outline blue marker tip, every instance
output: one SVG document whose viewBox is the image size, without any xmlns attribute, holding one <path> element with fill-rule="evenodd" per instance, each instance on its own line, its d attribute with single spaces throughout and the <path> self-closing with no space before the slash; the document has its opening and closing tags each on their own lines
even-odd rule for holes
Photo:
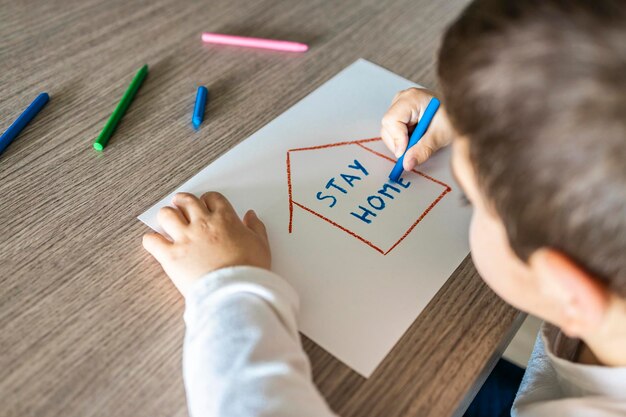
<svg viewBox="0 0 626 417">
<path fill-rule="evenodd" d="M 203 86 L 198 87 L 195 104 L 192 120 L 193 127 L 197 130 L 200 126 L 203 121 L 208 93 L 208 89 Z"/>
<path fill-rule="evenodd" d="M 49 95 L 45 92 L 38 95 L 35 99 L 26 109 L 9 127 L 0 137 L 0 154 L 4 151 L 26 126 L 41 110 L 45 106 L 49 100 Z"/>
<path fill-rule="evenodd" d="M 410 138 L 406 149 L 401 157 L 397 161 L 394 167 L 389 175 L 389 179 L 394 182 L 397 182 L 400 178 L 403 172 L 403 165 L 404 157 L 407 151 L 418 143 L 427 130 L 440 105 L 440 101 L 434 97 L 431 99 L 413 132 Z"/>
</svg>

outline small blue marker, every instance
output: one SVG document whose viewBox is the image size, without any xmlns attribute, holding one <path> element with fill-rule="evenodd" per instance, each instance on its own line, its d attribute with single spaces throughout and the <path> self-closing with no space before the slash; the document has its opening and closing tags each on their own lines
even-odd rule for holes
<svg viewBox="0 0 626 417">
<path fill-rule="evenodd" d="M 407 151 L 419 142 L 427 130 L 440 105 L 440 102 L 437 98 L 433 97 L 430 101 L 411 136 L 407 147 L 404 153 L 397 161 L 389 176 L 389 180 L 396 182 L 399 180 L 403 172 L 403 163 L 404 157 Z"/>
<path fill-rule="evenodd" d="M 193 126 L 197 130 L 203 121 L 208 92 L 207 88 L 203 86 L 198 87 L 192 120 Z"/>
<path fill-rule="evenodd" d="M 0 137 L 0 154 L 6 149 L 25 127 L 41 110 L 49 100 L 49 95 L 45 92 L 38 95 L 37 97 L 26 109 L 9 127 Z"/>
</svg>

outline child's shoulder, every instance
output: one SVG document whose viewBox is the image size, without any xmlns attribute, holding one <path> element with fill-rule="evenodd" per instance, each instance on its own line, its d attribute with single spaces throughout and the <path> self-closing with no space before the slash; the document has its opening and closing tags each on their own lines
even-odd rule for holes
<svg viewBox="0 0 626 417">
<path fill-rule="evenodd" d="M 623 389 L 626 378 L 626 367 L 609 367 L 581 364 L 576 362 L 582 341 L 568 337 L 557 327 L 544 322 L 538 334 L 534 348 L 512 409 L 512 417 L 525 417 L 551 415 L 556 416 L 590 415 L 599 416 L 622 416 L 626 414 L 626 396 Z"/>
</svg>

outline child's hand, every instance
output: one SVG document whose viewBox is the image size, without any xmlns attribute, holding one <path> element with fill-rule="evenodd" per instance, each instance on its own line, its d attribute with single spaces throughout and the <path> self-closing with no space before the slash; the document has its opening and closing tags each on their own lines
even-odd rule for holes
<svg viewBox="0 0 626 417">
<path fill-rule="evenodd" d="M 176 208 L 164 207 L 158 212 L 158 222 L 173 242 L 158 233 L 149 233 L 143 236 L 143 247 L 154 256 L 183 295 L 193 283 L 207 273 L 226 267 L 244 265 L 269 269 L 271 265 L 271 257 L 267 234 L 264 225 L 252 210 L 246 213 L 242 222 L 226 198 L 219 193 L 211 192 L 205 194 L 199 199 L 192 194 L 180 193 L 175 195 L 173 201 Z"/>
<path fill-rule="evenodd" d="M 389 109 L 382 119 L 381 137 L 386 145 L 394 154 L 398 158 L 402 155 L 407 146 L 409 138 L 409 129 L 415 126 L 434 94 L 428 90 L 415 88 L 400 91 L 395 97 Z M 416 165 L 424 162 L 437 150 L 450 144 L 453 138 L 453 131 L 448 122 L 447 115 L 444 108 L 440 107 L 423 138 L 406 153 L 403 166 L 405 171 L 413 169 Z"/>
</svg>

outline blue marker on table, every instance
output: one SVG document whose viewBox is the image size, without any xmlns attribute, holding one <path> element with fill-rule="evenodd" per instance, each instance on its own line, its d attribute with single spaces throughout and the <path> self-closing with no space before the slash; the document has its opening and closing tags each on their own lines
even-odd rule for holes
<svg viewBox="0 0 626 417">
<path fill-rule="evenodd" d="M 204 116 L 208 92 L 207 88 L 203 86 L 198 87 L 192 121 L 193 125 L 196 130 L 198 129 L 203 120 Z"/>
<path fill-rule="evenodd" d="M 401 157 L 397 161 L 388 178 L 396 183 L 399 180 L 403 172 L 403 163 L 404 157 L 407 151 L 419 142 L 427 130 L 440 105 L 440 101 L 434 97 L 431 99 L 413 132 L 410 138 L 406 149 Z"/>
<path fill-rule="evenodd" d="M 25 127 L 39 112 L 49 100 L 49 95 L 45 92 L 38 95 L 37 97 L 26 109 L 9 127 L 0 137 L 0 155 L 9 145 L 19 134 Z"/>
</svg>

